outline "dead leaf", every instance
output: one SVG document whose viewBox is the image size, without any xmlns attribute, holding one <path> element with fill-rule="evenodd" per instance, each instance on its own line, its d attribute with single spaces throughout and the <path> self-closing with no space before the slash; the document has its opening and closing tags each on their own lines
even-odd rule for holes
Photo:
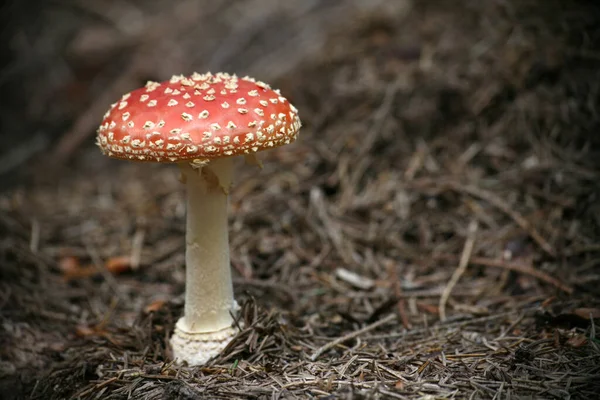
<svg viewBox="0 0 600 400">
<path fill-rule="evenodd" d="M 128 271 L 131 269 L 131 258 L 128 256 L 118 256 L 116 257 L 111 257 L 106 261 L 105 266 L 109 272 L 115 275 L 118 275 Z"/>
<path fill-rule="evenodd" d="M 63 271 L 63 280 L 68 281 L 86 278 L 96 275 L 98 273 L 97 269 L 92 266 L 80 266 L 78 262 L 75 264 L 71 261 L 66 261 L 64 266 L 64 270 L 61 266 L 61 270 Z"/>
<path fill-rule="evenodd" d="M 77 257 L 73 256 L 66 256 L 59 259 L 58 264 L 59 268 L 63 274 L 68 274 L 71 272 L 78 270 L 80 267 L 79 259 Z"/>
<path fill-rule="evenodd" d="M 422 311 L 430 314 L 437 315 L 439 314 L 439 311 L 438 306 L 430 304 L 419 302 L 417 302 L 417 307 Z"/>
<path fill-rule="evenodd" d="M 144 308 L 144 313 L 148 314 L 152 312 L 155 312 L 161 309 L 165 303 L 165 301 L 163 300 L 156 300 L 151 303 Z"/>
<path fill-rule="evenodd" d="M 86 337 L 96 335 L 97 333 L 96 329 L 93 328 L 86 325 L 80 325 L 76 326 L 75 331 L 76 336 L 81 337 Z"/>
<path fill-rule="evenodd" d="M 588 340 L 584 335 L 579 334 L 570 338 L 566 341 L 566 345 L 570 347 L 577 348 L 579 348 L 587 344 Z"/>
<path fill-rule="evenodd" d="M 600 319 L 600 309 L 598 308 L 578 308 L 574 310 L 573 309 L 573 314 L 585 319 L 590 319 L 590 317 L 593 319 Z"/>
<path fill-rule="evenodd" d="M 556 301 L 556 297 L 554 296 L 552 296 L 542 302 L 541 307 L 542 308 L 547 308 L 555 299 Z"/>
</svg>

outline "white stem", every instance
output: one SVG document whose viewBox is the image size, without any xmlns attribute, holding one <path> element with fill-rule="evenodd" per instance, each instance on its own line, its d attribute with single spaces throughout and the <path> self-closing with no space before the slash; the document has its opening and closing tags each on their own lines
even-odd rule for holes
<svg viewBox="0 0 600 400">
<path fill-rule="evenodd" d="M 228 191 L 231 184 L 233 172 L 233 164 L 232 157 L 213 161 L 200 171 L 189 166 L 182 167 L 187 187 L 186 273 L 186 284 L 184 316 L 178 325 L 181 329 L 190 333 L 206 333 L 218 331 L 231 326 L 233 321 L 231 315 L 237 305 L 234 301 L 230 265 L 227 211 L 228 205 Z"/>
</svg>

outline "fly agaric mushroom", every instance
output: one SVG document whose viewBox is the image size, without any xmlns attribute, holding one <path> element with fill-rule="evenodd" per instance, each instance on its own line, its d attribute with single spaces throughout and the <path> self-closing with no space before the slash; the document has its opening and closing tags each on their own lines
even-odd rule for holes
<svg viewBox="0 0 600 400">
<path fill-rule="evenodd" d="M 148 82 L 146 86 L 124 95 L 105 115 L 97 136 L 97 144 L 105 155 L 119 159 L 147 162 L 178 163 L 182 172 L 182 180 L 187 186 L 186 281 L 184 316 L 177 322 L 171 341 L 175 360 L 193 365 L 202 365 L 222 350 L 236 334 L 232 314 L 238 307 L 234 299 L 231 277 L 227 222 L 228 193 L 232 182 L 234 156 L 245 155 L 248 161 L 260 164 L 254 155 L 258 152 L 291 143 L 296 139 L 301 124 L 296 108 L 266 84 L 248 77 L 241 78 L 223 73 L 194 74 L 190 77 L 176 76 L 162 83 Z"/>
</svg>

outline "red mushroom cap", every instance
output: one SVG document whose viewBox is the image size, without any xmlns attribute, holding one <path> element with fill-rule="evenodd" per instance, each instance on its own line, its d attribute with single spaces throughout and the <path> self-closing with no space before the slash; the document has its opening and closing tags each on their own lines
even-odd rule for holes
<svg viewBox="0 0 600 400">
<path fill-rule="evenodd" d="M 194 74 L 190 77 L 176 76 L 162 83 L 148 82 L 146 86 L 124 95 L 105 115 L 97 136 L 97 143 L 103 153 L 111 157 L 138 161 L 175 162 L 190 160 L 202 160 L 248 154 L 290 143 L 296 139 L 301 124 L 297 109 L 281 96 L 278 90 L 273 90 L 266 84 L 248 77 L 241 78 L 223 73 Z"/>
</svg>

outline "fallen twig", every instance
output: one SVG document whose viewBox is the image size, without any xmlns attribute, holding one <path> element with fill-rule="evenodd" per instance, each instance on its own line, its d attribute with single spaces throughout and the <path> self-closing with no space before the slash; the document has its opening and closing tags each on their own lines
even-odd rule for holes
<svg viewBox="0 0 600 400">
<path fill-rule="evenodd" d="M 315 361 L 319 356 L 325 352 L 346 341 L 357 337 L 365 333 L 375 329 L 383 325 L 396 319 L 396 315 L 391 314 L 386 317 L 382 319 L 364 327 L 360 329 L 338 338 L 332 341 L 317 349 L 310 357 L 310 361 Z"/>
<path fill-rule="evenodd" d="M 398 274 L 396 270 L 396 266 L 394 262 L 390 262 L 387 266 L 388 274 L 393 286 L 394 294 L 397 299 L 397 307 L 400 318 L 403 325 L 405 329 L 411 329 L 412 325 L 409 320 L 406 311 L 406 300 L 403 294 L 402 288 Z"/>
<path fill-rule="evenodd" d="M 557 279 L 545 273 L 530 266 L 522 264 L 506 262 L 502 260 L 497 260 L 481 257 L 471 257 L 469 261 L 472 264 L 508 269 L 517 272 L 532 276 L 552 285 L 569 294 L 573 293 L 573 289 L 569 286 L 563 283 Z M 457 256 L 446 254 L 437 254 L 432 257 L 439 260 L 456 260 Z"/>
<path fill-rule="evenodd" d="M 551 246 L 533 226 L 522 216 L 516 211 L 511 208 L 511 206 L 502 199 L 491 192 L 469 185 L 465 185 L 455 182 L 450 182 L 450 186 L 455 190 L 464 192 L 472 196 L 477 197 L 488 202 L 499 209 L 515 221 L 516 224 L 529 234 L 530 237 L 550 256 L 555 257 L 555 253 Z"/>
<path fill-rule="evenodd" d="M 469 263 L 469 260 L 472 254 L 475 241 L 475 235 L 478 229 L 478 224 L 476 219 L 469 224 L 468 231 L 468 235 L 463 250 L 458 267 L 457 268 L 452 275 L 441 296 L 439 302 L 439 313 L 441 321 L 446 321 L 446 314 L 445 310 L 448 299 L 453 289 L 466 270 Z"/>
</svg>

